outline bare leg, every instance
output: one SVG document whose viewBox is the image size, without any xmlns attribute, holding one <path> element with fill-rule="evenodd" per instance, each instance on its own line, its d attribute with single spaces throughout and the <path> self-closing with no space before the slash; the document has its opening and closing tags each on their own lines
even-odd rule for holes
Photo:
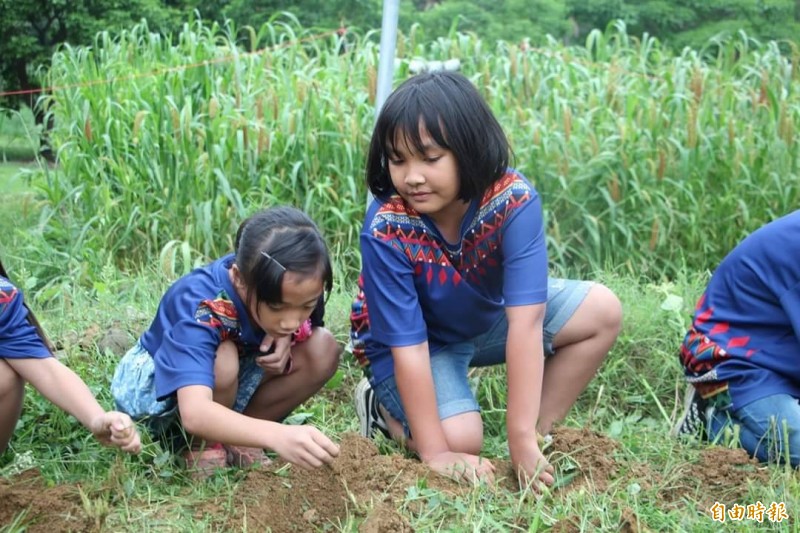
<svg viewBox="0 0 800 533">
<path fill-rule="evenodd" d="M 483 439 L 483 429 L 482 420 L 479 412 L 473 411 L 454 416 L 441 420 L 449 450 L 454 452 L 478 455 L 482 447 Z M 392 417 L 380 404 L 379 409 L 393 439 L 403 444 L 411 450 L 416 451 L 413 439 L 406 439 L 401 423 Z"/>
<path fill-rule="evenodd" d="M 24 381 L 4 359 L 0 359 L 0 454 L 5 450 L 13 434 L 17 422 L 20 417 L 24 394 Z"/>
<path fill-rule="evenodd" d="M 255 392 L 244 412 L 245 415 L 266 420 L 278 421 L 288 415 L 292 410 L 315 394 L 333 375 L 337 370 L 341 350 L 331 333 L 323 328 L 315 328 L 310 338 L 304 342 L 295 345 L 292 349 L 293 370 L 289 375 L 268 376 Z"/>
<path fill-rule="evenodd" d="M 213 399 L 216 402 L 231 409 L 234 404 L 238 388 L 238 380 L 239 360 L 238 349 L 233 341 L 223 341 L 217 349 L 214 365 L 214 378 Z M 194 457 L 193 451 L 198 451 L 206 449 L 217 444 L 213 441 L 209 441 L 192 436 L 189 440 L 189 456 Z M 213 471 L 213 466 L 204 469 L 209 473 Z"/>
<path fill-rule="evenodd" d="M 552 424 L 563 419 L 579 396 L 589 383 L 604 360 L 617 337 L 622 323 L 622 308 L 619 299 L 605 286 L 595 285 L 590 290 L 586 297 L 574 314 L 554 339 L 555 354 L 545 361 L 540 411 L 537 428 L 540 434 L 551 432 Z"/>
</svg>

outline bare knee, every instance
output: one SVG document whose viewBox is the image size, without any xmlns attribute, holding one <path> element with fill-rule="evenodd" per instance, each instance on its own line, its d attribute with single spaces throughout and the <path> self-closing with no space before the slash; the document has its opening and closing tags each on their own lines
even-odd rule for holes
<svg viewBox="0 0 800 533">
<path fill-rule="evenodd" d="M 321 385 L 328 381 L 335 373 L 338 367 L 340 355 L 342 350 L 331 333 L 326 328 L 315 328 L 310 338 L 303 342 L 296 345 L 292 350 L 292 355 L 296 369 L 305 373 L 312 381 Z"/>
<path fill-rule="evenodd" d="M 475 455 L 479 454 L 481 450 L 483 442 L 483 429 L 482 420 L 479 412 L 468 412 L 442 420 L 442 424 L 450 451 Z"/>
<path fill-rule="evenodd" d="M 593 313 L 595 317 L 598 330 L 596 334 L 612 335 L 615 339 L 622 327 L 623 311 L 621 302 L 614 292 L 604 285 L 594 285 L 587 296 L 587 304 L 591 306 Z"/>
<path fill-rule="evenodd" d="M 585 298 L 573 315 L 556 335 L 553 342 L 555 348 L 559 349 L 587 341 L 598 348 L 596 352 L 604 357 L 608 350 L 614 342 L 620 330 L 622 322 L 622 306 L 616 295 L 609 289 L 602 285 L 597 284 L 592 286 Z"/>
</svg>

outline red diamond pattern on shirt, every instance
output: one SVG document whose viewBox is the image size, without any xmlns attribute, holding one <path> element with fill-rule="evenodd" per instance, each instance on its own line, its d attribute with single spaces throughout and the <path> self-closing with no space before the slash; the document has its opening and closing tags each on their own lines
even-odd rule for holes
<svg viewBox="0 0 800 533">
<path fill-rule="evenodd" d="M 730 339 L 727 346 L 728 350 L 740 347 L 746 346 L 750 340 L 750 336 L 745 336 L 743 337 L 735 337 Z"/>
</svg>

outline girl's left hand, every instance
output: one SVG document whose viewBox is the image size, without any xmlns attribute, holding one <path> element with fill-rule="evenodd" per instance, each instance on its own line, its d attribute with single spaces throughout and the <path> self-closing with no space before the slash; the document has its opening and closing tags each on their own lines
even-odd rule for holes
<svg viewBox="0 0 800 533">
<path fill-rule="evenodd" d="M 269 375 L 282 375 L 291 371 L 291 336 L 282 337 L 275 339 L 267 333 L 261 343 L 260 349 L 262 353 L 266 352 L 273 348 L 272 353 L 256 357 L 255 362 L 260 367 Z"/>
</svg>

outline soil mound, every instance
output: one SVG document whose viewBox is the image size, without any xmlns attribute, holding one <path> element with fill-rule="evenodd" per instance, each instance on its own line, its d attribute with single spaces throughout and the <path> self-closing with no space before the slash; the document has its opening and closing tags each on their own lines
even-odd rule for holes
<svg viewBox="0 0 800 533">
<path fill-rule="evenodd" d="M 406 533 L 413 531 L 408 519 L 398 512 L 404 505 L 409 489 L 434 489 L 455 497 L 468 493 L 472 488 L 434 473 L 418 461 L 399 454 L 381 455 L 373 442 L 354 434 L 344 434 L 340 444 L 340 456 L 330 466 L 308 471 L 277 461 L 262 469 L 245 472 L 234 492 L 191 506 L 196 519 L 206 519 L 224 531 L 270 531 L 277 533 L 352 528 L 356 522 L 361 533 L 397 532 Z M 691 505 L 702 511 L 717 501 L 727 504 L 745 501 L 749 484 L 768 484 L 769 470 L 748 457 L 743 450 L 714 447 L 702 449 L 697 462 L 676 465 L 656 471 L 652 465 L 624 457 L 617 441 L 588 429 L 558 428 L 545 451 L 557 470 L 555 495 L 580 488 L 597 493 L 612 490 L 644 490 L 655 494 L 664 508 Z M 58 531 L 99 531 L 103 523 L 87 514 L 78 485 L 49 486 L 37 471 L 29 470 L 20 475 L 0 482 L 0 524 L 15 524 L 32 533 Z M 494 460 L 498 490 L 518 491 L 517 481 L 509 460 Z M 632 510 L 623 509 L 619 524 L 620 531 L 645 532 L 648 528 Z M 564 519 L 554 526 L 554 531 L 576 531 L 582 528 L 578 520 Z"/>
<path fill-rule="evenodd" d="M 79 488 L 74 485 L 49 486 L 37 470 L 28 470 L 10 480 L 0 479 L 0 525 L 8 526 L 15 523 L 20 526 L 25 525 L 25 531 L 29 533 L 50 533 L 56 531 L 97 531 L 100 527 L 88 518 L 82 506 Z"/>
</svg>

